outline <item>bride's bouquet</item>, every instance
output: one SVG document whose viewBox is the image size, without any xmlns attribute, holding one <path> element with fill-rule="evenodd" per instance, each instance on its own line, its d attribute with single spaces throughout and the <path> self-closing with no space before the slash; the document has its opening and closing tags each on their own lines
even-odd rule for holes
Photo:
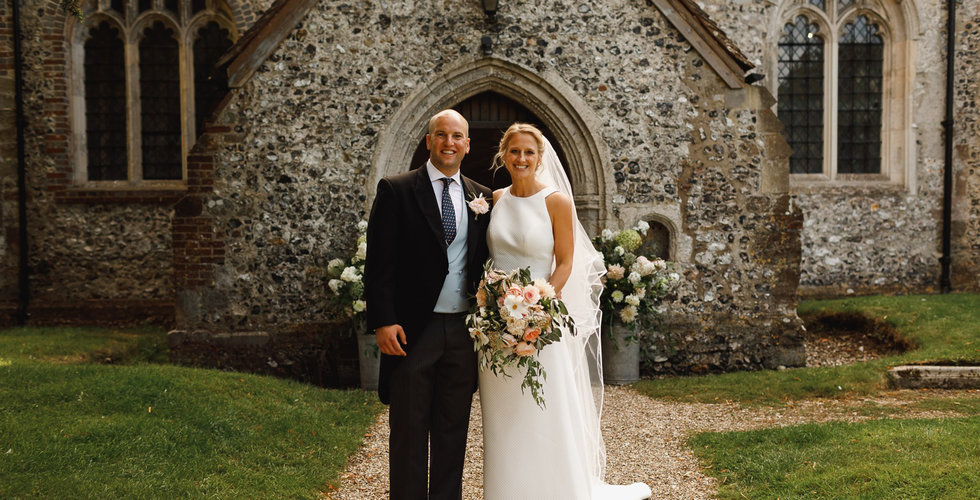
<svg viewBox="0 0 980 500">
<path fill-rule="evenodd" d="M 544 407 L 540 378 L 547 376 L 536 355 L 544 347 L 560 339 L 562 334 L 560 327 L 573 328 L 573 320 L 568 314 L 566 307 L 555 295 L 555 291 L 551 284 L 544 280 L 532 280 L 529 268 L 518 269 L 509 273 L 493 268 L 492 262 L 487 262 L 482 279 L 476 292 L 476 304 L 472 313 L 467 316 L 466 321 L 477 352 L 481 369 L 490 369 L 495 375 L 511 376 L 505 371 L 508 366 L 527 368 L 521 390 L 529 389 L 538 406 Z"/>
</svg>

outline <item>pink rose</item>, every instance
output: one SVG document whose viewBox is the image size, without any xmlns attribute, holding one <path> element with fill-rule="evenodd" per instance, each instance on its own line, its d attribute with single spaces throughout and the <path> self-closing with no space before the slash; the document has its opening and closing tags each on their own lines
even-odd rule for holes
<svg viewBox="0 0 980 500">
<path fill-rule="evenodd" d="M 541 296 L 540 290 L 536 286 L 532 284 L 525 287 L 523 291 L 524 300 L 529 304 L 536 304 L 540 300 Z"/>
<path fill-rule="evenodd" d="M 512 285 L 511 287 L 506 290 L 505 294 L 520 297 L 524 297 L 524 292 L 521 287 L 516 285 Z"/>
<path fill-rule="evenodd" d="M 542 331 L 538 328 L 529 328 L 525 330 L 523 337 L 524 341 L 533 343 L 539 336 Z"/>
<path fill-rule="evenodd" d="M 608 266 L 607 271 L 607 276 L 609 279 L 616 280 L 623 278 L 625 274 L 625 268 L 617 264 L 613 264 Z"/>
<path fill-rule="evenodd" d="M 536 352 L 536 348 L 531 344 L 524 342 L 520 342 L 515 348 L 515 353 L 519 356 L 528 356 L 533 354 Z"/>
<path fill-rule="evenodd" d="M 479 215 L 486 214 L 489 210 L 490 207 L 488 202 L 483 196 L 483 194 L 478 195 L 480 196 L 475 197 L 467 203 L 470 209 L 474 214 Z"/>
</svg>

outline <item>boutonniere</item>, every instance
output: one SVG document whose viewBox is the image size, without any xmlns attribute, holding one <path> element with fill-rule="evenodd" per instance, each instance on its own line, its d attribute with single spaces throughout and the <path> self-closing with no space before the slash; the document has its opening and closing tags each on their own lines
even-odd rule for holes
<svg viewBox="0 0 980 500">
<path fill-rule="evenodd" d="M 479 195 L 474 197 L 468 202 L 468 206 L 471 211 L 475 214 L 474 219 L 478 218 L 479 215 L 485 214 L 489 211 L 490 207 L 489 202 L 484 197 L 482 193 Z"/>
</svg>

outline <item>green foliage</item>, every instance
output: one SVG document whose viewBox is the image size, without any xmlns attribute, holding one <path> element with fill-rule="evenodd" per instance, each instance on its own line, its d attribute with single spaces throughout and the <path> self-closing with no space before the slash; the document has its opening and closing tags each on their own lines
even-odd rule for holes
<svg viewBox="0 0 980 500">
<path fill-rule="evenodd" d="M 76 17 L 80 21 L 84 20 L 83 14 L 81 10 L 81 0 L 59 0 L 59 6 L 63 12 L 70 15 Z"/>
<path fill-rule="evenodd" d="M 886 373 L 889 367 L 903 363 L 937 361 L 980 362 L 980 307 L 980 294 L 951 294 L 947 295 L 915 296 L 862 297 L 825 301 L 802 302 L 799 308 L 800 313 L 856 311 L 892 323 L 904 337 L 912 341 L 919 349 L 869 362 L 835 367 L 798 368 L 776 371 L 739 372 L 713 375 L 677 377 L 642 381 L 633 386 L 639 391 L 652 397 L 684 401 L 714 402 L 731 401 L 753 404 L 770 404 L 819 397 L 837 397 L 873 394 L 887 387 Z"/>
<path fill-rule="evenodd" d="M 975 498 L 980 488 L 980 442 L 980 417 L 952 419 L 918 420 L 879 420 L 857 424 L 842 423 L 814 424 L 747 432 L 710 433 L 700 434 L 690 439 L 689 444 L 708 466 L 708 472 L 720 479 L 719 498 L 819 498 L 824 499 L 871 498 Z"/>
<path fill-rule="evenodd" d="M 0 478 L 0 497 L 89 498 L 184 498 L 188 497 L 249 498 L 312 497 L 338 483 L 339 474 L 382 408 L 368 392 L 327 390 L 275 378 L 162 365 L 123 365 L 64 364 L 84 360 L 88 352 L 99 352 L 111 336 L 81 329 L 41 330 L 0 330 Z"/>
</svg>

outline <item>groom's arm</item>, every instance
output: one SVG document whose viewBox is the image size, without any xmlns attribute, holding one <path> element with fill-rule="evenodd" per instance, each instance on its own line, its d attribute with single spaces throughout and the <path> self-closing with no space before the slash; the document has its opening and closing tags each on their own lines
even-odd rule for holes
<svg viewBox="0 0 980 500">
<path fill-rule="evenodd" d="M 367 250 L 365 266 L 365 294 L 367 305 L 367 326 L 370 331 L 380 327 L 399 323 L 395 307 L 395 289 L 398 258 L 396 254 L 397 224 L 398 210 L 392 186 L 386 178 L 378 182 L 377 191 L 369 219 L 367 234 Z"/>
</svg>

